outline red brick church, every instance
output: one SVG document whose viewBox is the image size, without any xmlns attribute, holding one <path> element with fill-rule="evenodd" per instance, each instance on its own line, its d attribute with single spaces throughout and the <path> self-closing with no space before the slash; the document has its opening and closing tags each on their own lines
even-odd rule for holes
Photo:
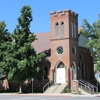
<svg viewBox="0 0 100 100">
<path fill-rule="evenodd" d="M 37 40 L 31 44 L 35 49 L 37 52 L 37 54 L 43 52 L 47 53 L 46 54 L 46 58 L 42 61 L 40 65 L 41 67 L 45 72 L 45 74 L 42 81 L 34 80 L 34 92 L 37 88 L 37 92 L 39 88 L 43 89 L 43 86 L 49 82 L 56 83 L 64 83 L 68 85 L 68 87 L 71 87 L 71 81 L 73 80 L 77 80 L 81 79 L 86 80 L 94 80 L 94 73 L 93 60 L 89 49 L 86 48 L 86 44 L 88 41 L 80 32 L 81 28 L 78 28 L 78 14 L 69 10 L 65 10 L 63 11 L 51 12 L 50 15 L 50 32 L 47 32 L 36 34 L 38 40 Z M 10 85 L 9 87 L 15 88 L 15 85 Z M 31 83 L 30 85 L 30 90 L 31 88 Z M 24 87 L 23 89 L 25 89 Z"/>
<path fill-rule="evenodd" d="M 88 41 L 80 32 L 81 28 L 78 28 L 78 14 L 69 10 L 65 10 L 63 11 L 51 12 L 50 15 L 50 24 L 51 22 L 50 29 L 51 27 L 50 32 L 47 32 L 36 34 L 38 40 L 37 40 L 33 43 L 32 44 L 37 52 L 38 53 L 44 52 L 46 53 L 46 57 L 44 61 L 42 63 L 41 61 L 41 66 L 45 72 L 46 73 L 43 78 L 43 81 L 46 82 L 51 81 L 54 83 L 67 83 L 70 87 L 71 85 L 71 80 L 75 79 L 76 80 L 80 79 L 87 80 L 94 80 L 94 70 L 92 57 L 89 49 L 86 48 L 86 44 Z"/>
</svg>

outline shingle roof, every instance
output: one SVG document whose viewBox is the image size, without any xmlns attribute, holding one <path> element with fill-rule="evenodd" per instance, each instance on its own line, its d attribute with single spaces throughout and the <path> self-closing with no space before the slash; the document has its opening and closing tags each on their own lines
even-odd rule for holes
<svg viewBox="0 0 100 100">
<path fill-rule="evenodd" d="M 50 32 L 43 32 L 45 33 L 41 33 L 35 34 L 37 38 L 38 39 L 33 42 L 32 41 L 32 45 L 35 49 L 37 53 L 41 53 L 42 52 L 50 49 Z"/>
<path fill-rule="evenodd" d="M 32 45 L 35 49 L 37 54 L 43 52 L 45 52 L 46 56 L 46 58 L 42 60 L 46 61 L 50 61 L 50 54 L 51 56 L 50 51 L 50 32 L 43 32 L 45 33 L 41 33 L 35 34 L 37 38 L 38 39 L 33 42 L 32 41 Z"/>
</svg>

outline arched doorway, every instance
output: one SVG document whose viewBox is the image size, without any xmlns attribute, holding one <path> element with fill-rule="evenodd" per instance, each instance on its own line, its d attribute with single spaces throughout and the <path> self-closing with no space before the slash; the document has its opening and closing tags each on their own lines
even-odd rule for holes
<svg viewBox="0 0 100 100">
<path fill-rule="evenodd" d="M 59 62 L 56 67 L 56 83 L 65 83 L 65 66 L 63 62 Z"/>
<path fill-rule="evenodd" d="M 85 68 L 84 61 L 82 56 L 80 56 L 79 59 L 79 67 L 81 71 L 81 79 L 85 79 Z"/>
<path fill-rule="evenodd" d="M 77 69 L 75 61 L 73 61 L 72 70 L 72 80 L 76 80 L 77 78 Z"/>
</svg>

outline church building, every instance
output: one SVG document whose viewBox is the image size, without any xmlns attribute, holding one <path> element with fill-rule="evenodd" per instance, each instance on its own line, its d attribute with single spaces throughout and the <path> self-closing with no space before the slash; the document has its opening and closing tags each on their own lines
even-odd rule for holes
<svg viewBox="0 0 100 100">
<path fill-rule="evenodd" d="M 37 54 L 44 52 L 46 55 L 46 56 L 42 61 L 40 64 L 40 67 L 44 70 L 45 74 L 41 82 L 35 79 L 34 80 L 34 89 L 32 90 L 36 91 L 40 91 L 41 88 L 41 92 L 44 88 L 44 86 L 48 86 L 50 84 L 66 84 L 71 90 L 72 84 L 72 80 L 80 80 L 90 81 L 94 80 L 94 74 L 93 59 L 91 55 L 91 51 L 90 50 L 86 48 L 86 44 L 88 41 L 88 39 L 80 33 L 80 30 L 82 30 L 82 28 L 78 28 L 78 14 L 70 10 L 65 10 L 63 11 L 51 12 L 50 15 L 50 31 L 48 32 L 40 33 L 36 34 L 37 40 L 36 39 L 33 43 L 32 41 L 32 45 L 35 49 Z M 18 91 L 18 89 L 19 85 L 15 84 L 9 83 L 9 88 L 11 91 L 15 91 L 14 90 Z M 22 90 L 26 90 L 26 92 L 29 88 L 31 92 L 32 87 L 30 82 L 28 87 L 24 86 L 24 89 L 22 86 Z M 45 89 L 46 90 L 48 87 Z"/>
<path fill-rule="evenodd" d="M 40 65 L 43 69 L 45 72 L 45 74 L 42 81 L 42 85 L 44 85 L 48 82 L 59 83 L 66 83 L 70 88 L 71 84 L 71 81 L 74 80 L 80 80 L 78 79 L 87 80 L 94 80 L 94 74 L 93 61 L 90 50 L 86 48 L 86 44 L 88 41 L 88 39 L 80 33 L 80 30 L 83 28 L 78 28 L 78 14 L 69 10 L 65 10 L 63 11 L 51 12 L 50 15 L 50 32 L 47 32 L 36 34 L 38 40 L 32 43 L 33 46 L 37 52 L 38 53 L 45 52 L 46 54 L 46 58 L 42 61 Z M 34 83 L 35 85 L 35 80 Z"/>
</svg>

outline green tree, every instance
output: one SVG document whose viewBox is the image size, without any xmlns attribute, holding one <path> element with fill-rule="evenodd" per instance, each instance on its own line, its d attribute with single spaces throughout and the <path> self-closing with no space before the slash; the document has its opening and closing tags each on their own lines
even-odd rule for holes
<svg viewBox="0 0 100 100">
<path fill-rule="evenodd" d="M 36 52 L 34 48 L 34 47 L 30 44 L 36 40 L 36 36 L 30 31 L 30 24 L 33 19 L 32 16 L 32 11 L 30 7 L 31 6 L 23 6 L 20 12 L 21 12 L 21 14 L 19 18 L 18 19 L 18 23 L 14 31 L 11 35 L 12 39 L 12 42 L 10 42 L 10 46 L 8 47 L 7 52 L 5 57 L 5 61 L 7 64 L 7 66 L 4 65 L 4 69 L 9 68 L 9 70 L 5 70 L 2 72 L 5 72 L 8 79 L 10 81 L 20 82 L 20 83 L 26 80 L 27 79 L 31 79 L 33 77 L 36 79 L 41 80 L 44 74 L 43 70 L 39 67 L 41 66 L 39 65 L 42 60 L 45 56 L 45 54 L 44 53 L 36 54 Z M 20 93 L 21 91 L 21 83 L 20 85 Z"/>
<path fill-rule="evenodd" d="M 100 71 L 100 16 L 99 14 L 99 19 L 91 25 L 91 23 L 90 25 L 86 19 L 83 20 L 83 24 L 82 27 L 83 25 L 83 30 L 80 32 L 87 37 L 89 41 L 86 45 L 87 47 L 88 48 L 92 50 L 92 53 L 91 51 L 92 55 L 91 53 L 92 56 L 94 60 L 96 67 L 97 70 Z"/>
<path fill-rule="evenodd" d="M 9 34 L 8 29 L 6 29 L 6 25 L 4 21 L 0 22 L 0 74 L 2 75 L 6 74 L 4 73 L 9 71 L 9 68 L 5 59 L 6 59 L 7 56 L 6 55 L 8 50 L 6 49 L 9 49 L 10 45 L 10 44 L 12 40 L 10 36 L 10 32 Z"/>
<path fill-rule="evenodd" d="M 10 77 L 12 81 L 13 80 L 18 81 L 20 82 L 33 77 L 40 80 L 43 76 L 43 72 L 40 68 L 39 64 L 45 55 L 44 54 L 44 53 L 39 54 L 37 55 L 35 50 L 32 46 L 31 43 L 36 40 L 36 35 L 35 37 L 34 33 L 30 32 L 30 24 L 33 18 L 32 17 L 32 11 L 30 7 L 31 6 L 24 6 L 21 10 L 21 15 L 18 19 L 18 25 L 16 27 L 12 36 L 13 36 L 13 41 L 14 39 L 13 46 L 14 51 L 13 53 L 13 57 L 15 60 L 15 65 L 11 67 L 14 67 L 13 75 L 11 75 L 15 77 Z"/>
</svg>

